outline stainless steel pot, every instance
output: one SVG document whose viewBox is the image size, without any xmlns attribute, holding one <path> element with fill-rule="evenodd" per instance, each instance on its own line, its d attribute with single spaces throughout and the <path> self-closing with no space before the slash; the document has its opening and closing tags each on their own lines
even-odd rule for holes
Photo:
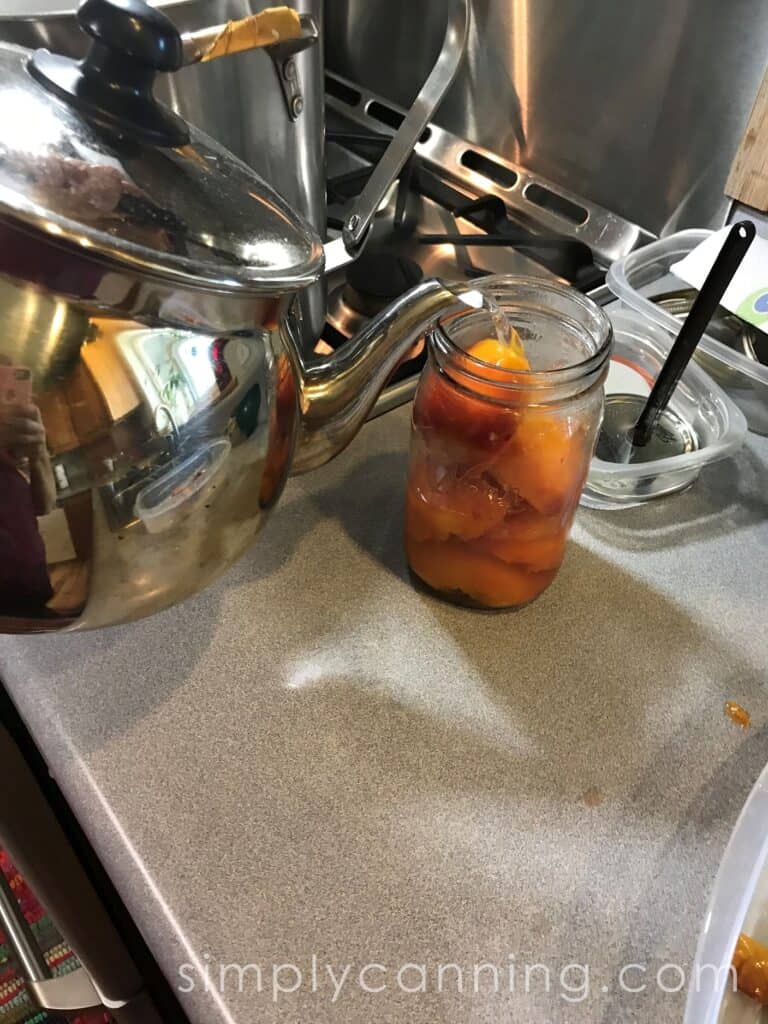
<svg viewBox="0 0 768 1024">
<path fill-rule="evenodd" d="M 5 308 L 23 311 L 0 336 L 0 631 L 21 632 L 95 627 L 135 619 L 181 600 L 214 578 L 246 550 L 282 491 L 288 473 L 321 465 L 344 447 L 360 427 L 394 366 L 430 320 L 454 298 L 438 282 L 426 282 L 390 308 L 347 347 L 325 361 L 309 362 L 302 353 L 299 296 L 322 277 L 325 256 L 317 233 L 265 182 L 217 143 L 158 104 L 152 94 L 154 73 L 178 66 L 186 53 L 174 25 L 139 0 L 87 0 L 80 12 L 81 23 L 94 40 L 85 61 L 77 63 L 47 52 L 0 44 L 0 104 L 13 113 L 0 124 L 0 293 Z M 329 247 L 331 259 L 345 259 L 360 246 L 375 209 L 375 192 L 400 160 L 397 141 L 339 244 Z M 428 109 L 422 105 L 402 127 L 406 134 L 416 129 Z"/>
<path fill-rule="evenodd" d="M 258 172 L 324 237 L 326 228 L 323 0 L 285 0 L 299 11 L 318 37 L 318 45 L 269 47 L 264 53 L 248 52 L 206 63 L 196 63 L 158 79 L 156 93 L 159 100 L 216 140 Z M 346 245 L 337 244 L 330 260 L 332 268 L 352 259 L 359 253 L 367 224 L 454 79 L 466 47 L 469 24 L 469 0 L 448 0 L 445 11 L 447 28 L 444 44 L 426 87 L 420 93 L 376 179 L 369 186 L 362 211 L 355 211 L 357 228 L 347 232 Z M 28 0 L 0 0 L 0 39 L 30 48 L 45 47 L 76 59 L 83 56 L 88 44 L 76 21 L 74 0 L 51 0 L 35 11 Z M 233 19 L 244 19 L 273 5 L 276 0 L 153 0 L 153 6 L 165 12 L 183 34 L 200 33 Z M 304 352 L 310 353 L 325 323 L 326 291 L 323 280 L 302 292 L 300 330 Z"/>
</svg>

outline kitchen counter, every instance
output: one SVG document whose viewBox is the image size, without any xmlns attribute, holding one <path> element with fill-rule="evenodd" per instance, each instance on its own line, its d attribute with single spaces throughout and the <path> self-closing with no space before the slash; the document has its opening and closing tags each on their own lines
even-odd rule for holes
<svg viewBox="0 0 768 1024">
<path fill-rule="evenodd" d="M 94 634 L 0 640 L 0 674 L 121 894 L 194 1022 L 471 1022 L 681 1021 L 685 997 L 674 969 L 655 975 L 666 962 L 689 968 L 715 872 L 742 803 L 768 757 L 766 598 L 768 594 L 768 440 L 752 438 L 738 458 L 709 468 L 688 493 L 647 508 L 619 513 L 580 513 L 567 561 L 557 583 L 535 604 L 515 614 L 482 614 L 447 606 L 415 590 L 408 581 L 400 542 L 408 412 L 403 408 L 368 425 L 350 449 L 326 469 L 291 482 L 281 506 L 249 556 L 201 597 L 139 624 Z M 302 985 L 292 995 L 273 986 L 273 968 L 286 963 L 302 970 Z M 723 713 L 730 698 L 752 713 L 752 728 L 743 731 Z M 220 964 L 260 965 L 242 974 L 219 977 Z M 299 980 L 294 969 L 282 967 L 276 979 L 287 990 Z M 328 965 L 338 978 L 352 964 L 336 999 Z M 199 971 L 207 966 L 216 992 L 206 993 Z M 473 969 L 489 961 L 502 968 L 497 992 L 491 968 Z"/>
</svg>

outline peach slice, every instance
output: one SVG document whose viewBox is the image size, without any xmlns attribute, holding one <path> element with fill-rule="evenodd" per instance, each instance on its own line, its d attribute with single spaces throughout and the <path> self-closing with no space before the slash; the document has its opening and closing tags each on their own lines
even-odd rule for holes
<svg viewBox="0 0 768 1024">
<path fill-rule="evenodd" d="M 554 579 L 555 571 L 530 573 L 473 550 L 463 544 L 455 542 L 436 543 L 411 541 L 407 545 L 409 564 L 418 577 L 435 590 L 443 592 L 460 591 L 469 598 L 491 608 L 513 607 L 527 603 L 539 595 Z"/>
<path fill-rule="evenodd" d="M 450 536 L 466 540 L 476 539 L 501 524 L 509 506 L 500 490 L 480 477 L 461 479 L 446 474 L 439 478 L 437 469 L 424 460 L 417 460 L 410 468 L 407 497 L 407 533 L 417 539 L 447 540 Z"/>
<path fill-rule="evenodd" d="M 556 514 L 571 497 L 579 491 L 588 467 L 588 462 L 582 430 L 572 428 L 568 420 L 533 409 L 521 413 L 514 437 L 495 461 L 491 471 L 505 488 L 517 491 L 523 499 L 538 511 L 546 515 Z"/>
<path fill-rule="evenodd" d="M 460 384 L 436 371 L 429 371 L 420 383 L 414 406 L 413 419 L 414 425 L 427 435 L 432 432 L 442 439 L 449 439 L 462 445 L 477 449 L 494 450 L 504 445 L 514 434 L 518 419 L 518 412 L 479 395 L 475 396 L 468 388 L 476 383 L 459 376 Z"/>
<path fill-rule="evenodd" d="M 505 530 L 496 530 L 493 535 L 487 535 L 478 542 L 478 549 L 504 562 L 524 567 L 533 572 L 539 572 L 558 569 L 562 563 L 568 538 L 563 534 L 533 539 L 527 539 L 516 536 L 513 525 Z"/>
</svg>

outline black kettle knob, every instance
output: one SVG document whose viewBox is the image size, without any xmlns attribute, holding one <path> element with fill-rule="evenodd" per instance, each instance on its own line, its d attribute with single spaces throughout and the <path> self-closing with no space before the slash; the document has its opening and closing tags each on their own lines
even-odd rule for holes
<svg viewBox="0 0 768 1024">
<path fill-rule="evenodd" d="M 182 43 L 178 30 L 165 15 L 142 0 L 84 0 L 77 12 L 78 24 L 94 40 L 84 60 L 77 62 L 45 50 L 37 50 L 28 61 L 28 69 L 37 81 L 91 120 L 113 132 L 153 146 L 174 147 L 186 144 L 190 138 L 186 123 L 154 98 L 152 90 L 156 72 L 174 72 L 182 66 Z"/>
<path fill-rule="evenodd" d="M 145 66 L 161 72 L 174 72 L 182 66 L 182 45 L 178 30 L 166 15 L 141 0 L 84 0 L 77 12 L 77 21 L 82 30 L 108 50 L 117 51 Z"/>
</svg>

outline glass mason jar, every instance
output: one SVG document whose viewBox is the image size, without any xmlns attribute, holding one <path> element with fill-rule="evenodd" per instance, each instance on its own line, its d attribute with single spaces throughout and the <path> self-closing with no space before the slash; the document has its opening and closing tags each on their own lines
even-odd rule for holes
<svg viewBox="0 0 768 1024">
<path fill-rule="evenodd" d="M 613 337 L 609 320 L 594 302 L 567 286 L 531 278 L 494 277 L 476 283 L 484 303 L 478 308 L 459 302 L 442 316 L 427 335 L 429 355 L 414 402 L 406 516 L 406 550 L 411 571 L 425 587 L 449 600 L 474 607 L 502 609 L 526 605 L 550 585 L 560 567 L 602 419 L 603 389 Z M 525 352 L 496 342 L 499 311 L 517 333 Z"/>
</svg>

